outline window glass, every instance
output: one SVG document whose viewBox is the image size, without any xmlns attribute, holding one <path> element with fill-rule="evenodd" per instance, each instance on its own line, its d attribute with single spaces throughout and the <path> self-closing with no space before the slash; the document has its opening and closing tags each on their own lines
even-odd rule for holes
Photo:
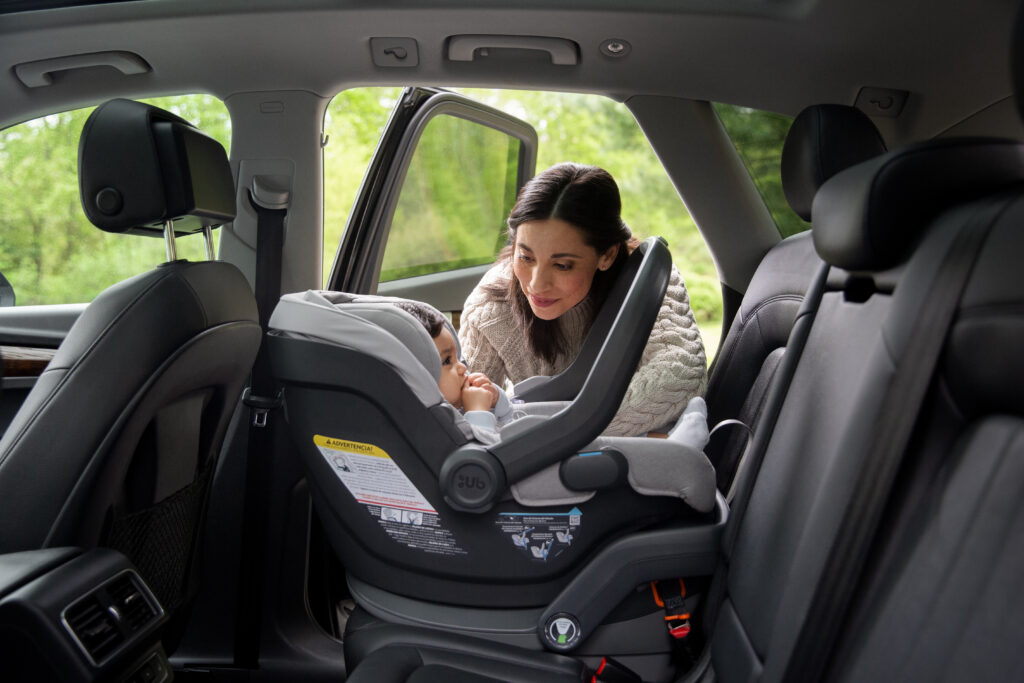
<svg viewBox="0 0 1024 683">
<path fill-rule="evenodd" d="M 504 132 L 443 113 L 430 119 L 420 137 L 405 177 L 384 254 L 380 278 L 382 282 L 413 276 L 490 263 L 505 242 L 503 231 L 505 220 L 515 200 L 520 141 Z"/>
<path fill-rule="evenodd" d="M 324 131 L 328 143 L 323 149 L 324 185 L 323 231 L 324 235 L 323 262 L 323 283 L 328 278 L 347 221 L 363 177 L 368 167 L 391 111 L 401 95 L 402 87 L 386 88 L 356 88 L 344 91 L 332 99 L 325 116 Z"/>
<path fill-rule="evenodd" d="M 79 196 L 77 170 L 78 141 L 85 121 L 94 108 L 87 108 L 50 115 L 0 130 L 0 195 L 5 209 L 0 214 L 0 269 L 14 288 L 17 305 L 86 303 L 112 284 L 148 270 L 165 260 L 164 239 L 107 233 L 92 226 L 83 213 Z M 231 122 L 223 102 L 208 95 L 153 98 L 142 101 L 167 109 L 193 123 L 228 147 Z M 202 234 L 176 240 L 178 258 L 206 259 Z"/>
<path fill-rule="evenodd" d="M 802 220 L 790 207 L 784 195 L 781 178 L 781 154 L 784 141 L 793 119 L 780 114 L 726 104 L 715 103 L 714 107 L 733 142 L 783 237 L 787 237 L 810 228 L 810 223 Z"/>
</svg>

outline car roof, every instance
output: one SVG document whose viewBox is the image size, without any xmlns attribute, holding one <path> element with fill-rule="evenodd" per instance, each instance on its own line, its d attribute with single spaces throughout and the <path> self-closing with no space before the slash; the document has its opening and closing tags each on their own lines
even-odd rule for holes
<svg viewBox="0 0 1024 683">
<path fill-rule="evenodd" d="M 224 99 L 241 92 L 300 90 L 328 97 L 348 87 L 360 85 L 429 85 L 505 87 L 600 93 L 622 101 L 636 95 L 668 96 L 730 103 L 792 115 L 811 103 L 859 103 L 869 109 L 890 145 L 954 133 L 1021 134 L 1012 101 L 1009 71 L 1009 31 L 1016 3 L 1000 0 L 965 3 L 959 0 L 577 0 L 136 0 L 0 13 L 0 52 L 7 67 L 0 79 L 0 127 L 55 110 L 96 103 L 110 97 L 207 92 Z M 103 51 L 129 52 L 141 58 L 151 70 L 127 79 L 112 73 L 55 73 L 46 86 L 27 86 L 18 65 Z M 469 62 L 448 59 L 452 37 L 497 34 L 561 39 L 578 45 L 578 65 L 555 65 L 543 52 L 499 49 Z M 415 39 L 417 65 L 409 67 L 375 66 L 369 40 L 376 37 Z M 891 93 L 907 97 L 899 117 L 887 117 L 882 104 Z M 629 44 L 623 57 L 608 57 L 600 48 L 610 40 Z M 31 3 L 8 2 L 8 11 Z"/>
</svg>

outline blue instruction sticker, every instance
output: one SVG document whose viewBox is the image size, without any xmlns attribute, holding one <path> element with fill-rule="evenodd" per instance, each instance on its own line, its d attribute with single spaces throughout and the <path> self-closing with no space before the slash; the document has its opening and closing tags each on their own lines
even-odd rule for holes
<svg viewBox="0 0 1024 683">
<path fill-rule="evenodd" d="M 534 561 L 545 562 L 559 555 L 571 546 L 581 529 L 582 512 L 576 507 L 566 512 L 507 512 L 499 513 L 495 522 L 503 534 L 507 536 L 514 547 Z"/>
</svg>

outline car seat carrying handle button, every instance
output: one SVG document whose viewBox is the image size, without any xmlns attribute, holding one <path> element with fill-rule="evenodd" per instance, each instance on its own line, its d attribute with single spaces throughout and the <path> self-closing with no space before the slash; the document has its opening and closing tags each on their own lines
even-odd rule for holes
<svg viewBox="0 0 1024 683">
<path fill-rule="evenodd" d="M 442 465 L 439 477 L 439 486 L 447 504 L 454 509 L 462 512 L 483 513 L 491 508 L 506 488 L 506 478 L 504 469 L 496 457 L 478 444 L 466 444 L 449 455 Z"/>
</svg>

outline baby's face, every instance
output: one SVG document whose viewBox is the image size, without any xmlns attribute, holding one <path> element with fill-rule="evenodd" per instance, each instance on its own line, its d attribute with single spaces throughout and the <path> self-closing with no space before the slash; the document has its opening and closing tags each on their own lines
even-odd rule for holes
<svg viewBox="0 0 1024 683">
<path fill-rule="evenodd" d="M 458 360 L 456 352 L 456 343 L 449 330 L 445 327 L 441 331 L 439 335 L 433 339 L 440 356 L 441 364 L 441 373 L 438 383 L 439 389 L 446 400 L 458 409 L 462 408 L 461 390 L 464 383 L 467 369 L 465 365 Z"/>
</svg>

